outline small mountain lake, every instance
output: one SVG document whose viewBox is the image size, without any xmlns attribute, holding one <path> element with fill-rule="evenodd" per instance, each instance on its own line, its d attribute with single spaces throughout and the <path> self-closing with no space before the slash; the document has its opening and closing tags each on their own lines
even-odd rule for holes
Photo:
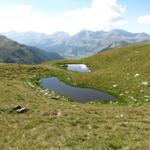
<svg viewBox="0 0 150 150">
<path fill-rule="evenodd" d="M 72 99 L 73 100 L 84 103 L 85 102 L 87 102 L 97 100 L 108 100 L 106 101 L 114 100 L 115 98 L 115 97 L 111 95 L 104 92 L 102 92 L 97 90 L 86 88 L 75 87 L 70 85 L 68 85 L 58 79 L 59 78 L 53 77 L 49 77 L 51 78 L 45 78 L 40 80 L 40 85 L 44 88 L 55 91 L 55 92 L 63 95 Z"/>
<path fill-rule="evenodd" d="M 85 72 L 91 72 L 89 68 L 84 64 L 67 64 L 67 65 L 66 69 L 69 70 L 74 71 L 87 73 Z"/>
</svg>

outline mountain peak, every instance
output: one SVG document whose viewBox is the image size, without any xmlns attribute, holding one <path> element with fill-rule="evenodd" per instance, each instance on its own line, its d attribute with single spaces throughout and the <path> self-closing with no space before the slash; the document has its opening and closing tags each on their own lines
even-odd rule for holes
<svg viewBox="0 0 150 150">
<path fill-rule="evenodd" d="M 34 46 L 47 51 L 52 52 L 56 52 L 65 57 L 74 58 L 79 58 L 85 56 L 91 55 L 109 47 L 120 47 L 124 45 L 126 45 L 143 41 L 150 41 L 150 35 L 149 35 L 145 33 L 132 33 L 125 30 L 119 29 L 112 29 L 114 30 L 106 31 L 97 31 L 83 30 L 76 34 L 72 36 L 71 37 L 68 33 L 61 31 L 53 33 L 55 34 L 49 35 L 39 33 L 29 34 L 29 32 L 26 34 L 18 34 L 18 33 L 11 35 L 9 35 L 3 34 L 14 40 L 20 43 L 22 43 L 26 45 Z"/>
<path fill-rule="evenodd" d="M 108 32 L 118 35 L 126 35 L 127 36 L 132 34 L 132 33 L 122 29 L 113 29 L 109 31 Z"/>
<path fill-rule="evenodd" d="M 50 35 L 49 37 L 54 38 L 62 38 L 66 39 L 67 37 L 67 39 L 71 37 L 70 36 L 67 32 L 61 31 L 57 31 L 59 32 L 56 32 Z"/>
</svg>

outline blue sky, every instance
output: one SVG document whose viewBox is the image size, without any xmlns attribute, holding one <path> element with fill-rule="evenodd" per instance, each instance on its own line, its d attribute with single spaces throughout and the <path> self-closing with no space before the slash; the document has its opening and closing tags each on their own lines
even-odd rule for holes
<svg viewBox="0 0 150 150">
<path fill-rule="evenodd" d="M 89 0 L 37 0 L 39 1 L 35 0 L 6 0 L 2 2 L 1 3 L 0 8 L 5 7 L 13 5 L 18 5 L 23 4 L 30 5 L 34 7 L 34 9 L 41 11 L 52 12 L 56 13 L 56 9 L 58 12 L 62 12 L 67 10 L 79 8 L 80 7 L 89 6 L 91 1 Z"/>
<path fill-rule="evenodd" d="M 141 16 L 150 15 L 150 0 L 120 0 L 119 2 L 127 7 L 125 12 L 123 16 L 124 16 L 127 21 L 128 19 L 128 24 L 124 27 L 122 27 L 130 31 L 135 32 L 145 32 L 150 33 L 150 21 L 149 19 L 149 23 L 143 24 L 137 22 L 139 21 L 137 21 L 140 15 Z"/>
<path fill-rule="evenodd" d="M 71 34 L 74 34 L 84 29 L 96 31 L 97 30 L 108 30 L 116 28 L 121 28 L 133 32 L 145 32 L 150 33 L 150 0 L 37 0 L 8 0 L 2 1 L 0 0 L 0 32 L 5 32 L 14 30 L 23 31 L 31 31 L 42 32 L 50 34 L 54 32 L 62 30 Z"/>
</svg>

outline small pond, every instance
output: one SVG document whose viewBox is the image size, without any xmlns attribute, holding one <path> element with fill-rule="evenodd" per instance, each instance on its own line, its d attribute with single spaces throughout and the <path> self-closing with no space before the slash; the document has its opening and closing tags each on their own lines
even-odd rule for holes
<svg viewBox="0 0 150 150">
<path fill-rule="evenodd" d="M 81 72 L 85 72 L 83 73 L 87 72 L 91 72 L 89 68 L 84 64 L 67 64 L 67 70 L 76 71 Z"/>
<path fill-rule="evenodd" d="M 42 87 L 47 89 L 52 90 L 67 97 L 72 98 L 70 99 L 80 102 L 84 102 L 82 103 L 96 100 L 106 100 L 108 101 L 113 100 L 116 98 L 109 94 L 107 94 L 107 93 L 92 89 L 86 88 L 75 87 L 70 85 L 68 85 L 58 79 L 59 78 L 53 77 L 49 77 L 51 78 L 45 78 L 40 80 L 40 83 Z"/>
</svg>

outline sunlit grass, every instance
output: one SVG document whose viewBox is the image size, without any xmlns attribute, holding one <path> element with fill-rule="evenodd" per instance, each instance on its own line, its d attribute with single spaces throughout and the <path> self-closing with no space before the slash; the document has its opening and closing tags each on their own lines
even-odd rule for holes
<svg viewBox="0 0 150 150">
<path fill-rule="evenodd" d="M 143 45 L 137 45 L 107 52 L 88 58 L 77 61 L 62 61 L 33 66 L 27 65 L 22 65 L 0 64 L 0 149 L 5 150 L 20 149 L 18 150 L 56 149 L 68 150 L 73 149 L 94 149 L 115 150 L 120 149 L 127 150 L 131 149 L 136 150 L 150 150 L 150 102 L 149 104 L 150 96 L 150 75 L 149 77 L 150 71 L 150 44 L 145 44 Z M 38 84 L 38 79 L 45 76 L 55 76 L 69 84 L 77 86 L 90 87 L 106 91 L 115 95 L 118 97 L 117 103 L 92 103 L 82 104 L 70 101 L 66 98 L 58 95 L 52 91 L 43 90 Z M 88 65 L 93 72 L 84 74 L 65 70 L 65 69 L 58 66 L 65 63 L 84 63 Z M 24 114 L 18 114 L 12 110 L 17 105 L 22 105 L 30 110 Z"/>
</svg>

